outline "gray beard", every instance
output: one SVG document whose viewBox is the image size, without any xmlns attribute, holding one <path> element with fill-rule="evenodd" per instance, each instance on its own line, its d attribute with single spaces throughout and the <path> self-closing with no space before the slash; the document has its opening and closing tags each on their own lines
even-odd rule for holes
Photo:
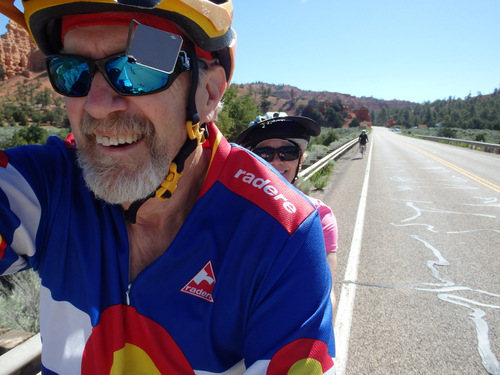
<svg viewBox="0 0 500 375">
<path fill-rule="evenodd" d="M 82 132 L 85 136 L 85 141 L 77 144 L 78 163 L 83 172 L 83 176 L 87 186 L 97 197 L 111 204 L 119 204 L 136 201 L 145 198 L 155 191 L 166 177 L 170 164 L 166 148 L 154 144 L 154 127 L 148 120 L 138 117 L 131 117 L 118 114 L 104 120 L 97 120 L 88 115 L 84 115 L 81 126 Z M 147 163 L 138 164 L 134 158 L 124 158 L 117 160 L 111 157 L 103 157 L 97 153 L 93 128 L 104 129 L 127 129 L 127 132 L 132 132 L 142 134 L 148 146 L 149 156 Z"/>
</svg>

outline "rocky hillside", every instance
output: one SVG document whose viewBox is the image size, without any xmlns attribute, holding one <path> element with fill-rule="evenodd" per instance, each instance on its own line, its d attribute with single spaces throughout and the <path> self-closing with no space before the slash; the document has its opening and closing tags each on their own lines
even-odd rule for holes
<svg viewBox="0 0 500 375">
<path fill-rule="evenodd" d="M 362 107 L 366 107 L 371 111 L 377 111 L 384 107 L 388 108 L 403 107 L 410 104 L 416 104 L 407 101 L 395 100 L 388 101 L 369 97 L 357 97 L 347 94 L 323 91 L 322 92 L 302 90 L 296 87 L 288 85 L 278 85 L 262 83 L 243 84 L 238 84 L 238 94 L 243 95 L 250 94 L 258 104 L 264 99 L 266 99 L 271 102 L 272 109 L 276 111 L 289 111 L 302 104 L 306 104 L 311 100 L 336 102 L 340 101 L 342 105 L 351 109 L 358 109 Z"/>
<path fill-rule="evenodd" d="M 34 43 L 31 39 L 26 31 L 15 22 L 9 22 L 6 27 L 8 31 L 0 37 L 0 79 L 5 80 L 10 79 L 18 75 L 22 75 L 30 79 L 33 74 L 44 70 L 44 63 L 43 54 L 39 51 Z"/>
</svg>

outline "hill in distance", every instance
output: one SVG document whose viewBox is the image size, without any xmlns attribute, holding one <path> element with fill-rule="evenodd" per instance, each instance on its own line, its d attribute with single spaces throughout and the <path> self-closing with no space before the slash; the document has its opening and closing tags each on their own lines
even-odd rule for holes
<svg viewBox="0 0 500 375">
<path fill-rule="evenodd" d="M 345 106 L 351 109 L 358 109 L 362 107 L 366 107 L 371 111 L 378 111 L 382 108 L 404 107 L 404 106 L 416 104 L 412 102 L 399 100 L 384 100 L 371 97 L 356 97 L 351 95 L 334 92 L 323 91 L 319 92 L 315 91 L 302 90 L 296 87 L 284 84 L 280 85 L 257 82 L 259 83 L 241 84 L 235 84 L 238 89 L 238 95 L 251 95 L 257 103 L 264 99 L 270 100 L 273 111 L 285 111 L 289 110 L 290 102 L 294 100 L 297 107 L 302 104 L 307 105 L 307 101 L 315 100 L 319 102 L 326 101 L 334 102 L 339 101 Z"/>
</svg>

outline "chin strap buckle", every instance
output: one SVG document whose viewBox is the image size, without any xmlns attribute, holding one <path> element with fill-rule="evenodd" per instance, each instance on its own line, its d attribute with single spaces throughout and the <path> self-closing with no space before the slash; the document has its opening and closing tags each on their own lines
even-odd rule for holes
<svg viewBox="0 0 500 375">
<path fill-rule="evenodd" d="M 167 176 L 156 191 L 156 197 L 161 200 L 164 201 L 171 197 L 175 190 L 176 190 L 177 186 L 179 180 L 182 175 L 182 171 L 178 172 L 176 163 L 172 162 L 170 166 L 168 175 Z"/>
<path fill-rule="evenodd" d="M 182 175 L 184 168 L 184 163 L 192 152 L 201 144 L 205 142 L 208 136 L 208 133 L 205 127 L 200 127 L 199 121 L 194 124 L 191 121 L 186 121 L 186 128 L 188 136 L 184 144 L 178 154 L 171 163 L 168 174 L 156 192 L 156 197 L 161 200 L 166 200 L 170 198 L 176 189 L 178 182 Z"/>
<path fill-rule="evenodd" d="M 197 140 L 197 146 L 204 143 L 205 142 L 208 135 L 205 127 L 200 127 L 200 123 L 198 122 L 194 124 L 193 123 L 192 121 L 187 121 L 186 124 L 186 129 L 188 136 L 190 140 Z"/>
</svg>

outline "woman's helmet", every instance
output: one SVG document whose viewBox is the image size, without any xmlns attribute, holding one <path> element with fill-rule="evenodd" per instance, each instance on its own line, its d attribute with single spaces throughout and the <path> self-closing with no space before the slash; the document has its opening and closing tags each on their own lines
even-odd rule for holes
<svg viewBox="0 0 500 375">
<path fill-rule="evenodd" d="M 262 116 L 257 116 L 255 120 L 249 123 L 248 128 L 239 135 L 235 141 L 237 143 L 248 149 L 253 150 L 262 142 L 269 139 L 284 139 L 300 149 L 297 166 L 292 183 L 297 180 L 302 161 L 302 158 L 311 136 L 316 136 L 320 134 L 321 128 L 315 121 L 309 118 L 300 116 L 289 116 L 284 112 L 269 112 Z"/>
<path fill-rule="evenodd" d="M 210 52 L 214 58 L 225 69 L 227 81 L 230 81 L 234 67 L 234 60 L 236 41 L 236 34 L 231 27 L 233 19 L 233 9 L 231 0 L 41 0 L 23 0 L 24 14 L 13 5 L 13 1 L 2 0 L 0 11 L 23 26 L 28 30 L 39 47 L 46 54 L 58 53 L 62 49 L 61 34 L 62 17 L 74 14 L 87 14 L 109 12 L 126 12 L 143 13 L 168 19 L 180 27 L 188 38 L 200 49 Z"/>
<path fill-rule="evenodd" d="M 310 137 L 319 135 L 321 130 L 319 125 L 313 120 L 309 118 L 300 116 L 289 116 L 283 112 L 269 112 L 262 116 L 258 116 L 253 122 L 249 123 L 248 128 L 239 135 L 235 142 L 246 148 L 251 149 L 264 140 L 276 138 L 281 139 L 303 139 L 309 142 Z"/>
</svg>

